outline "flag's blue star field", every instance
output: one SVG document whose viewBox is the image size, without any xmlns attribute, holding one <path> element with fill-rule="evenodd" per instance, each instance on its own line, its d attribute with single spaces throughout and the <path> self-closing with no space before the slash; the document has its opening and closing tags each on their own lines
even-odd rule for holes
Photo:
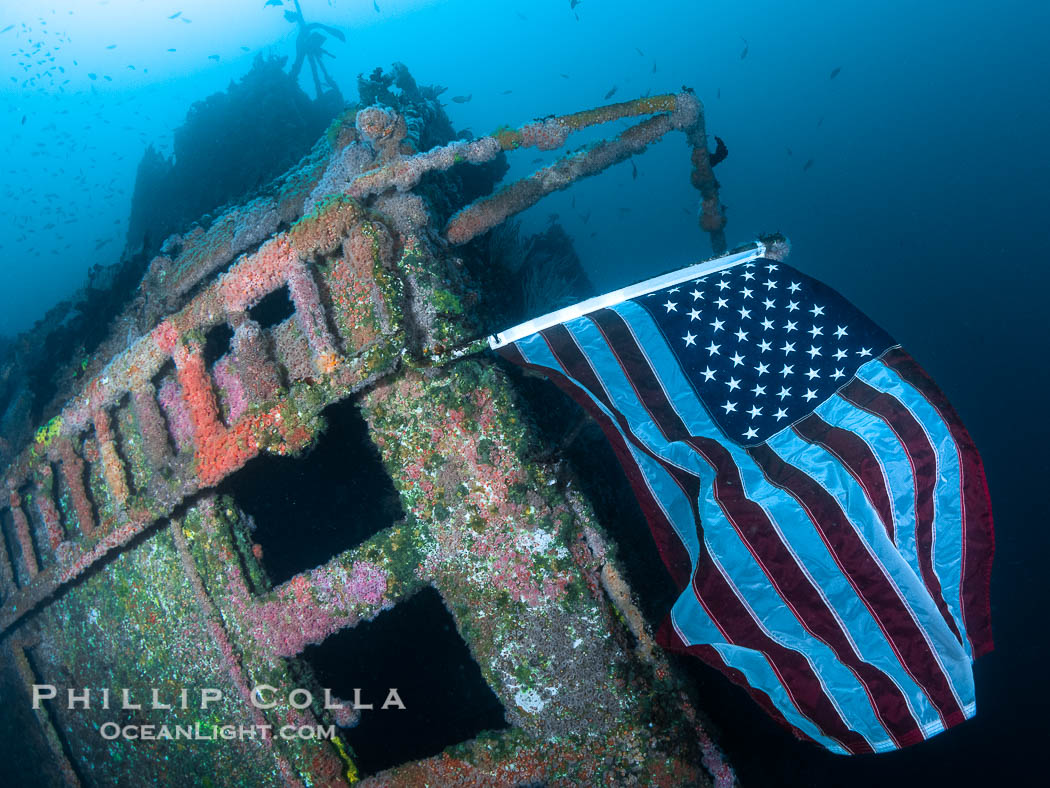
<svg viewBox="0 0 1050 788">
<path fill-rule="evenodd" d="M 782 263 L 761 259 L 633 299 L 654 317 L 713 420 L 733 442 L 747 446 L 759 444 L 811 412 L 854 376 L 857 369 L 897 343 L 833 290 Z"/>
</svg>

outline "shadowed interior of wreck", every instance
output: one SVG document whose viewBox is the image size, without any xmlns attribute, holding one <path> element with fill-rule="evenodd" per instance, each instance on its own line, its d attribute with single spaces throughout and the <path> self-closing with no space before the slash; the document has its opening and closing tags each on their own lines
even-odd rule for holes
<svg viewBox="0 0 1050 788">
<path fill-rule="evenodd" d="M 396 491 L 368 435 L 367 425 L 354 401 L 348 400 L 329 407 L 324 413 L 328 426 L 314 447 L 301 457 L 263 455 L 250 462 L 240 473 L 230 476 L 218 490 L 233 497 L 255 522 L 252 539 L 262 547 L 262 563 L 275 586 L 303 571 L 322 564 L 336 554 L 352 548 L 405 516 Z"/>
<path fill-rule="evenodd" d="M 429 587 L 375 619 L 333 635 L 319 645 L 307 647 L 302 657 L 313 669 L 320 684 L 349 705 L 353 701 L 355 688 L 361 688 L 361 703 L 375 705 L 374 711 L 363 710 L 359 724 L 343 732 L 355 751 L 357 765 L 367 775 L 399 764 L 437 754 L 449 746 L 475 738 L 479 733 L 507 728 L 502 705 L 485 680 L 436 590 Z M 396 688 L 406 708 L 381 710 L 389 688 Z"/>
</svg>

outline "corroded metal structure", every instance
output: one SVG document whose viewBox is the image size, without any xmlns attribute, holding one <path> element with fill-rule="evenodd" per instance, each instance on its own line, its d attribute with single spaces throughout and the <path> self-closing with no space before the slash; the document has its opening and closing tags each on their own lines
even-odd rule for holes
<svg viewBox="0 0 1050 788">
<path fill-rule="evenodd" d="M 376 106 L 343 116 L 305 159 L 260 197 L 169 243 L 150 266 L 132 310 L 140 336 L 115 353 L 5 471 L 0 556 L 0 616 L 5 688 L 47 683 L 61 687 L 214 687 L 224 689 L 219 707 L 168 711 L 172 722 L 304 726 L 333 720 L 319 702 L 297 709 L 285 698 L 268 710 L 250 704 L 252 686 L 297 687 L 311 680 L 298 659 L 306 647 L 394 607 L 428 585 L 437 590 L 511 726 L 364 779 L 374 785 L 699 784 L 733 779 L 646 629 L 591 504 L 536 459 L 536 438 L 503 371 L 484 357 L 462 358 L 483 329 L 472 319 L 472 284 L 454 249 L 551 192 L 636 153 L 669 130 L 683 130 L 693 151 L 693 179 L 702 196 L 701 223 L 721 252 L 724 220 L 707 156 L 700 103 L 685 92 L 622 103 L 417 153 L 404 114 Z M 272 588 L 237 500 L 216 495 L 214 487 L 261 453 L 300 454 L 324 428 L 324 408 L 350 397 L 357 403 L 401 500 L 405 518 L 322 564 Z M 5 714 L 26 716 L 26 742 L 51 749 L 50 777 L 72 784 L 184 784 L 185 773 L 210 774 L 214 784 L 338 785 L 362 778 L 343 740 L 196 742 L 106 740 L 97 733 L 101 720 L 158 722 L 150 712 L 71 709 L 53 702 L 34 711 L 21 699 L 6 704 Z M 592 145 L 462 209 L 441 228 L 415 189 L 425 175 L 522 147 L 557 148 L 579 127 L 639 115 L 651 116 L 611 140 Z M 269 295 L 285 292 L 292 316 L 265 326 L 252 310 Z M 217 326 L 233 336 L 217 360 L 204 351 Z"/>
</svg>

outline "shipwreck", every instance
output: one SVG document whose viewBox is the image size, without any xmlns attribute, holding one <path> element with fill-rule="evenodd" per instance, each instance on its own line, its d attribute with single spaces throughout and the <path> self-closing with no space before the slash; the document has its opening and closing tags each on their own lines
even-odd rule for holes
<svg viewBox="0 0 1050 788">
<path fill-rule="evenodd" d="M 486 335 L 510 323 L 490 259 L 506 221 L 551 193 L 635 155 L 666 134 L 683 134 L 683 171 L 699 192 L 698 220 L 720 254 L 725 220 L 707 146 L 702 104 L 691 91 L 647 97 L 504 128 L 476 139 L 454 138 L 435 91 L 418 86 L 401 66 L 373 77 L 375 102 L 343 111 L 297 164 L 241 200 L 166 238 L 90 353 L 65 360 L 49 405 L 20 406 L 15 373 L 5 372 L 0 558 L 0 674 L 5 722 L 43 785 L 184 785 L 190 773 L 213 785 L 730 785 L 735 779 L 696 705 L 653 639 L 619 557 L 635 548 L 617 543 L 600 513 L 604 507 L 561 454 L 574 429 L 558 424 L 562 440 L 540 430 L 525 382 L 492 354 L 476 354 Z M 500 158 L 514 149 L 560 150 L 583 128 L 627 119 L 632 125 L 493 191 Z M 375 673 L 383 663 L 458 666 L 428 680 L 447 693 L 427 696 Z M 391 687 L 407 707 L 428 705 L 428 742 L 422 753 L 384 705 Z M 271 731 L 274 735 L 187 741 L 174 736 L 176 726 L 213 731 L 225 725 Z M 275 735 L 285 727 L 322 734 Z M 203 709 L 201 687 L 218 693 Z"/>
</svg>

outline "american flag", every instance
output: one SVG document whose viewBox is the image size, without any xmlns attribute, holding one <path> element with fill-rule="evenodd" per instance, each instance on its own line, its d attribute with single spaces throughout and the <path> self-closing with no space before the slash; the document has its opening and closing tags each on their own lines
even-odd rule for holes
<svg viewBox="0 0 1050 788">
<path fill-rule="evenodd" d="M 626 471 L 679 596 L 657 635 L 663 646 L 697 656 L 746 688 L 764 709 L 798 736 L 842 754 L 881 752 L 914 744 L 975 715 L 972 659 L 992 649 L 988 592 L 993 546 L 991 510 L 980 457 L 953 408 L 919 365 L 886 334 L 835 291 L 765 253 L 759 246 L 585 302 L 493 336 L 489 344 L 509 360 L 549 376 L 600 423 Z"/>
</svg>

